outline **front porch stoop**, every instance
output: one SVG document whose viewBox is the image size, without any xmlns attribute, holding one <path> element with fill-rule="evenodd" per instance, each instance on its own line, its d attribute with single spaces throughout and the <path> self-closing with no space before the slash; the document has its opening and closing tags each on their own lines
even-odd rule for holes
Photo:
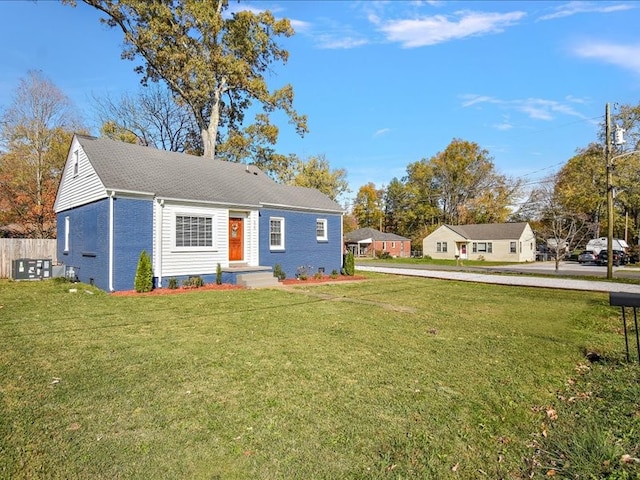
<svg viewBox="0 0 640 480">
<path fill-rule="evenodd" d="M 236 281 L 237 285 L 239 285 L 249 289 L 268 288 L 278 288 L 283 286 L 283 284 L 279 282 L 277 278 L 273 276 L 273 272 L 270 270 L 268 271 L 263 271 L 238 274 Z"/>
</svg>

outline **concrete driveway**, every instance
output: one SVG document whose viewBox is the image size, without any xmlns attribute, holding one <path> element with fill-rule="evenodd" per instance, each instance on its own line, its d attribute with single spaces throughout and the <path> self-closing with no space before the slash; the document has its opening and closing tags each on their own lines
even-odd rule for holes
<svg viewBox="0 0 640 480">
<path fill-rule="evenodd" d="M 554 262 L 538 262 L 531 264 L 503 266 L 497 267 L 443 267 L 427 265 L 397 264 L 391 265 L 373 262 L 361 262 L 356 265 L 356 270 L 420 277 L 507 285 L 589 291 L 610 292 L 640 293 L 640 285 L 595 280 L 587 280 L 567 278 L 564 276 L 601 276 L 606 277 L 606 267 L 580 265 L 574 262 L 562 262 L 556 275 Z M 629 267 L 614 267 L 614 277 L 619 277 L 624 269 Z M 552 277 L 536 277 L 535 273 L 556 276 Z M 640 277 L 640 271 L 634 271 L 634 275 Z M 603 275 L 599 275 L 603 268 Z M 529 275 L 516 275 L 520 273 Z"/>
</svg>

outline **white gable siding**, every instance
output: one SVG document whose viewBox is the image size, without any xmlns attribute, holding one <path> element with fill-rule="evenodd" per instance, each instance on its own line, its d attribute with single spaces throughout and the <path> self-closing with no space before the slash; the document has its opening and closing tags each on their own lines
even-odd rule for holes
<svg viewBox="0 0 640 480">
<path fill-rule="evenodd" d="M 434 259 L 455 259 L 455 255 L 460 255 L 460 253 L 457 249 L 456 242 L 465 242 L 464 238 L 447 227 L 443 225 L 438 228 L 423 240 L 423 256 L 429 256 Z M 447 243 L 447 252 L 437 252 L 437 242 L 441 242 L 441 250 L 443 241 Z"/>
<path fill-rule="evenodd" d="M 99 200 L 107 197 L 107 193 L 105 187 L 91 165 L 84 151 L 75 138 L 74 139 L 64 168 L 58 193 L 54 207 L 56 213 Z M 74 174 L 74 167 L 76 159 L 76 153 L 77 151 L 78 169 L 77 175 Z"/>
<path fill-rule="evenodd" d="M 519 262 L 531 262 L 535 261 L 536 257 L 535 251 L 536 249 L 536 244 L 535 235 L 532 229 L 528 223 L 524 229 L 522 234 L 518 240 L 518 246 Z"/>
</svg>

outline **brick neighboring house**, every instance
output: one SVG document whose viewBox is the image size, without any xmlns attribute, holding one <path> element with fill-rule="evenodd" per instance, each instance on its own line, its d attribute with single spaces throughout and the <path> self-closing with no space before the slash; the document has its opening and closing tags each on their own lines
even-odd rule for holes
<svg viewBox="0 0 640 480">
<path fill-rule="evenodd" d="M 411 257 L 411 240 L 405 237 L 391 233 L 387 233 L 371 228 L 362 228 L 345 234 L 345 248 L 352 252 L 357 257 L 374 257 L 376 252 L 386 252 L 393 257 Z"/>
</svg>

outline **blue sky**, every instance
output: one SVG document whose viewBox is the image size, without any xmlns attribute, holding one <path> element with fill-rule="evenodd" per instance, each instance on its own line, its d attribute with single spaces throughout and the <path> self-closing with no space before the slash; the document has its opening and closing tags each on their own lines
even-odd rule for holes
<svg viewBox="0 0 640 480">
<path fill-rule="evenodd" d="M 345 168 L 354 197 L 359 187 L 371 181 L 379 188 L 404 175 L 408 164 L 438 154 L 455 138 L 476 142 L 490 153 L 499 173 L 533 182 L 558 170 L 578 149 L 597 139 L 599 125 L 603 120 L 606 103 L 636 105 L 640 102 L 640 1 L 563 2 L 559 1 L 348 1 L 281 0 L 241 2 L 240 7 L 269 10 L 292 21 L 297 35 L 280 43 L 291 52 L 287 65 L 275 67 L 268 82 L 275 88 L 290 82 L 295 87 L 297 112 L 308 114 L 310 133 L 301 139 L 282 118 L 278 151 L 306 157 L 323 153 L 333 168 Z M 99 12 L 81 3 L 76 9 L 52 1 L 0 1 L 0 109 L 7 106 L 20 79 L 31 69 L 39 69 L 76 104 L 91 126 L 93 96 L 138 92 L 139 76 L 132 71 L 137 63 L 120 59 L 122 34 L 99 23 Z"/>
</svg>

